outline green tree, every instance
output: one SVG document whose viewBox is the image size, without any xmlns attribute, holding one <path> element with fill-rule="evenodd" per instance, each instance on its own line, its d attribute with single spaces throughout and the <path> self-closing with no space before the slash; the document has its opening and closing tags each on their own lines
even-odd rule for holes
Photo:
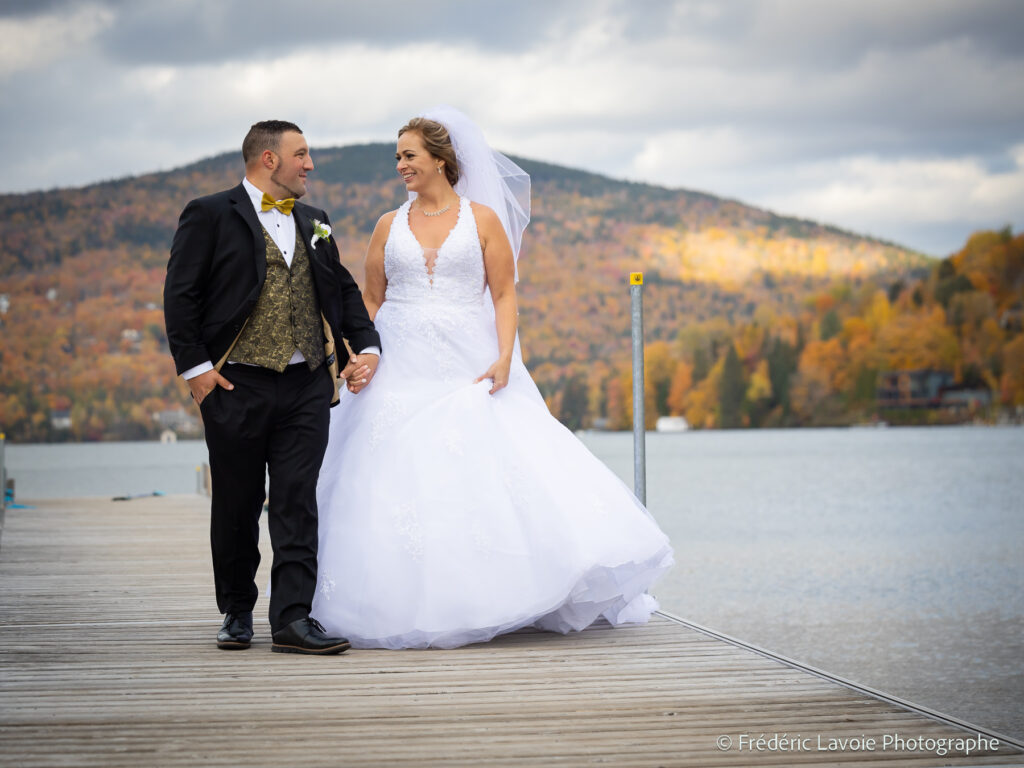
<svg viewBox="0 0 1024 768">
<path fill-rule="evenodd" d="M 791 378 L 797 369 L 798 357 L 795 347 L 776 337 L 771 347 L 768 356 L 769 373 L 773 402 L 777 406 L 781 407 L 784 416 L 790 412 L 790 388 Z"/>
<path fill-rule="evenodd" d="M 955 294 L 973 291 L 974 287 L 970 280 L 965 276 L 960 273 L 955 276 L 939 280 L 934 292 L 937 300 L 941 303 L 943 307 L 948 307 L 950 301 Z"/>
<path fill-rule="evenodd" d="M 734 346 L 730 343 L 725 359 L 721 381 L 719 385 L 719 425 L 724 428 L 733 428 L 741 426 L 741 418 L 742 408 L 746 387 L 743 377 L 743 369 Z"/>
<path fill-rule="evenodd" d="M 583 427 L 588 405 L 588 389 L 585 377 L 581 374 L 577 374 L 565 380 L 562 396 L 560 420 L 568 429 L 577 430 Z"/>
<path fill-rule="evenodd" d="M 704 380 L 712 367 L 707 354 L 703 347 L 699 347 L 694 350 L 693 359 L 693 363 L 692 380 L 694 384 L 698 383 Z"/>
<path fill-rule="evenodd" d="M 842 329 L 842 323 L 837 313 L 834 309 L 830 309 L 823 317 L 820 326 L 820 340 L 826 341 L 838 335 Z"/>
</svg>

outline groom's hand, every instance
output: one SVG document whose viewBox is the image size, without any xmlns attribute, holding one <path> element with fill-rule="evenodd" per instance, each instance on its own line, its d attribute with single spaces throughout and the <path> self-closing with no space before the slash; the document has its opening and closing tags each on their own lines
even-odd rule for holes
<svg viewBox="0 0 1024 768">
<path fill-rule="evenodd" d="M 234 390 L 234 385 L 224 377 L 216 369 L 211 369 L 187 381 L 194 399 L 199 406 L 207 395 L 211 392 L 218 386 L 222 387 L 228 390 Z"/>
<path fill-rule="evenodd" d="M 339 374 L 339 378 L 345 380 L 347 388 L 352 394 L 358 394 L 371 380 L 377 368 L 380 356 L 370 353 L 352 355 L 348 364 Z"/>
</svg>

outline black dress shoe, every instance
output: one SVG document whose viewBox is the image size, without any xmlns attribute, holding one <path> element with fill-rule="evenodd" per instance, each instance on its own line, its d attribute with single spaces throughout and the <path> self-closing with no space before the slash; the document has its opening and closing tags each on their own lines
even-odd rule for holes
<svg viewBox="0 0 1024 768">
<path fill-rule="evenodd" d="M 227 613 L 222 626 L 217 636 L 217 646 L 222 649 L 229 650 L 249 649 L 253 635 L 253 615 L 251 611 Z"/>
<path fill-rule="evenodd" d="M 272 634 L 273 641 L 271 650 L 275 652 L 328 655 L 342 652 L 350 648 L 350 643 L 346 638 L 338 636 L 328 636 L 323 626 L 313 618 L 307 617 L 293 622 Z"/>
</svg>

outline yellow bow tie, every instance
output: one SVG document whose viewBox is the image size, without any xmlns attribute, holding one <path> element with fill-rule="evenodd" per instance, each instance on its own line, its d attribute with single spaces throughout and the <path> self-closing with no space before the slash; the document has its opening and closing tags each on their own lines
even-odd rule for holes
<svg viewBox="0 0 1024 768">
<path fill-rule="evenodd" d="M 261 202 L 261 210 L 265 212 L 273 208 L 277 208 L 282 213 L 286 215 L 290 215 L 292 211 L 295 201 L 294 197 L 276 201 L 264 192 Z"/>
</svg>

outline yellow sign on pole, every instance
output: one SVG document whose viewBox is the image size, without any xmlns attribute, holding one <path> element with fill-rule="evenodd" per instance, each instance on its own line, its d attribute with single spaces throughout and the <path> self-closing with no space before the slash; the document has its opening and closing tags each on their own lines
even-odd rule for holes
<svg viewBox="0 0 1024 768">
<path fill-rule="evenodd" d="M 630 285 L 643 285 L 643 272 L 631 272 L 630 275 Z"/>
</svg>

